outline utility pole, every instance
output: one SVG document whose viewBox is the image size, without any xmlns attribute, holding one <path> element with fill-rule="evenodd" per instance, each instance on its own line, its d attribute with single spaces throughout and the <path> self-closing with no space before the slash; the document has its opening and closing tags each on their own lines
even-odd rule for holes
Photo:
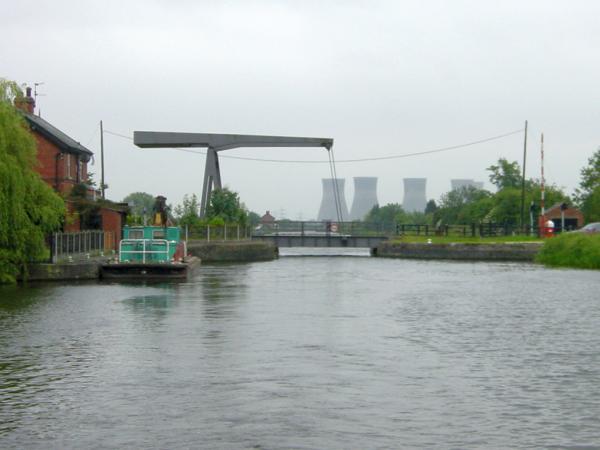
<svg viewBox="0 0 600 450">
<path fill-rule="evenodd" d="M 104 175 L 105 177 L 104 162 L 104 150 L 103 129 L 103 122 L 101 119 L 100 124 L 100 128 L 101 150 L 101 194 L 103 199 L 105 199 L 105 180 Z"/>
<path fill-rule="evenodd" d="M 545 189 L 544 166 L 544 136 L 542 132 L 541 137 L 541 201 L 540 205 L 541 215 L 541 222 L 540 227 L 542 231 L 541 236 L 545 237 L 546 232 L 545 225 L 546 220 L 545 219 Z"/>
<path fill-rule="evenodd" d="M 525 200 L 525 187 L 526 165 L 527 141 L 528 122 L 526 119 L 525 124 L 524 142 L 523 159 L 522 181 L 521 202 L 521 217 L 520 224 L 522 231 L 524 228 L 524 222 Z"/>
</svg>

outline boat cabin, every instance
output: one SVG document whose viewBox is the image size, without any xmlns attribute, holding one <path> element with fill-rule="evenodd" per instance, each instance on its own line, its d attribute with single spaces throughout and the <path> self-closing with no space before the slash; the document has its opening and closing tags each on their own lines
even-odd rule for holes
<svg viewBox="0 0 600 450">
<path fill-rule="evenodd" d="M 147 226 L 125 226 L 123 229 L 123 238 L 120 243 L 119 254 L 119 262 L 144 263 L 168 263 L 173 261 L 177 261 L 183 258 L 185 254 L 185 243 L 181 241 L 180 229 L 177 227 Z"/>
</svg>

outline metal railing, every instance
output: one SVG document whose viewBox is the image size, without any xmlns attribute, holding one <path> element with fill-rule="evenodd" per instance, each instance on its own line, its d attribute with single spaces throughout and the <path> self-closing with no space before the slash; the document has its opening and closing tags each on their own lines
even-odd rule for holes
<svg viewBox="0 0 600 450">
<path fill-rule="evenodd" d="M 61 233 L 57 232 L 48 236 L 48 244 L 51 251 L 51 259 L 53 263 L 66 259 L 84 259 L 93 256 L 101 256 L 108 253 L 114 253 L 117 247 L 114 233 L 100 230 L 90 230 L 88 231 Z"/>
<path fill-rule="evenodd" d="M 197 240 L 216 241 L 239 240 L 247 239 L 251 234 L 251 227 L 237 224 L 227 224 L 222 226 L 218 225 L 188 226 L 184 226 L 184 236 L 185 240 L 192 239 Z"/>
<path fill-rule="evenodd" d="M 167 258 L 162 262 L 170 262 L 170 254 L 171 244 L 178 244 L 174 241 L 170 241 L 163 239 L 122 239 L 119 244 L 119 262 L 131 262 L 123 257 L 124 255 L 135 254 L 142 254 L 142 263 L 145 264 L 147 259 L 147 255 L 158 254 L 165 254 Z M 140 243 L 142 246 L 142 250 L 131 250 L 129 249 L 123 250 L 123 245 L 135 245 L 136 249 Z M 165 250 L 149 250 L 148 247 L 153 248 L 154 245 L 165 245 Z M 183 245 L 183 256 L 187 255 L 187 244 L 185 241 L 181 241 Z"/>
<path fill-rule="evenodd" d="M 261 224 L 252 231 L 252 236 L 271 235 L 298 235 L 303 236 L 329 234 L 334 235 L 369 236 L 442 236 L 465 237 L 492 237 L 521 235 L 522 236 L 539 236 L 539 229 L 531 226 L 520 227 L 516 225 L 491 223 L 479 223 L 452 225 L 406 224 L 391 222 L 383 222 L 379 223 L 369 222 L 299 221 L 277 221 L 269 224 Z M 560 228 L 555 228 L 555 232 L 560 232 Z"/>
</svg>

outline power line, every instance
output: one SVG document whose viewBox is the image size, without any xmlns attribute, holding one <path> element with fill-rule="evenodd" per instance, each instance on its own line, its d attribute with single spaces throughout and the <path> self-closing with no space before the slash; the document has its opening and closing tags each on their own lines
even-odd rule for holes
<svg viewBox="0 0 600 450">
<path fill-rule="evenodd" d="M 377 161 L 397 159 L 423 155 L 444 152 L 472 146 L 497 140 L 514 135 L 522 133 L 525 129 L 519 129 L 513 131 L 494 136 L 473 141 L 461 144 L 443 147 L 430 150 L 409 153 L 403 154 L 378 157 L 351 159 L 341 160 L 337 160 L 336 163 L 351 163 Z M 218 155 L 222 158 L 261 162 L 278 163 L 309 164 L 329 164 L 329 160 L 290 160 L 268 159 L 226 155 Z M 195 154 L 206 155 L 206 152 L 198 151 L 177 147 L 168 147 L 177 150 Z M 129 140 L 133 140 L 131 137 L 115 132 L 104 130 L 105 133 L 120 137 Z"/>
</svg>

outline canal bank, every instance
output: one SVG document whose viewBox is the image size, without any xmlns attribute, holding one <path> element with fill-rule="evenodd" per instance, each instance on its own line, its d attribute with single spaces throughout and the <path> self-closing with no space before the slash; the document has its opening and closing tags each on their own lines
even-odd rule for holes
<svg viewBox="0 0 600 450">
<path fill-rule="evenodd" d="M 193 264 L 195 270 L 201 263 L 232 262 L 243 262 L 270 261 L 278 258 L 278 248 L 268 243 L 252 241 L 217 241 L 211 242 L 190 240 L 188 244 L 188 254 L 194 257 Z M 109 267 L 109 257 L 98 257 L 81 260 L 67 261 L 56 263 L 34 263 L 29 265 L 27 275 L 19 277 L 19 281 L 57 281 L 80 280 L 91 280 L 103 278 L 102 266 Z"/>
<path fill-rule="evenodd" d="M 372 255 L 377 257 L 434 260 L 455 260 L 478 261 L 514 261 L 533 262 L 543 244 L 539 242 L 517 242 L 495 243 L 426 243 L 404 242 L 383 242 L 372 250 Z"/>
<path fill-rule="evenodd" d="M 278 256 L 278 247 L 266 242 L 248 240 L 240 241 L 210 241 L 190 240 L 187 244 L 188 253 L 199 258 L 204 262 L 245 262 L 268 261 L 275 260 Z"/>
</svg>

